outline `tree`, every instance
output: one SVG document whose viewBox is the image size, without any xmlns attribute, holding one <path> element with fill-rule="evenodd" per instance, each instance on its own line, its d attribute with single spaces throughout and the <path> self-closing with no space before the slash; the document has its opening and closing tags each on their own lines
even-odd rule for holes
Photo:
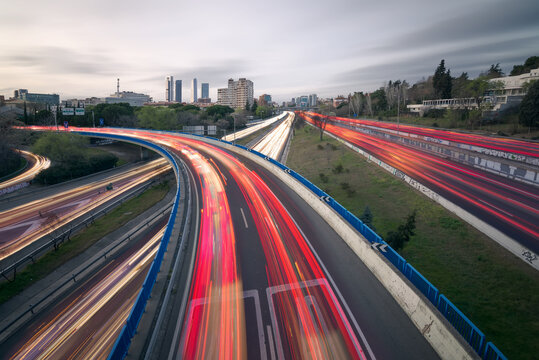
<svg viewBox="0 0 539 360">
<path fill-rule="evenodd" d="M 247 101 L 245 105 L 245 108 L 243 108 L 247 111 L 250 111 L 251 107 L 248 101 Z"/>
<path fill-rule="evenodd" d="M 313 122 L 315 126 L 315 127 L 319 128 L 320 132 L 320 141 L 324 140 L 323 139 L 323 134 L 325 130 L 329 117 L 327 116 L 322 116 L 316 115 L 312 117 Z"/>
<path fill-rule="evenodd" d="M 504 76 L 504 74 L 500 67 L 500 65 L 498 62 L 496 65 L 492 64 L 486 74 L 486 77 L 489 79 L 498 78 Z"/>
<path fill-rule="evenodd" d="M 256 108 L 255 115 L 260 118 L 265 118 L 270 116 L 272 112 L 272 110 L 270 107 L 266 106 L 259 106 Z"/>
<path fill-rule="evenodd" d="M 83 136 L 67 133 L 45 133 L 35 143 L 32 148 L 32 152 L 48 157 L 54 162 L 57 162 L 65 164 L 71 164 L 83 161 L 84 159 L 84 150 L 89 142 L 89 140 Z"/>
<path fill-rule="evenodd" d="M 27 109 L 26 100 L 24 103 L 24 118 L 23 120 L 25 124 L 28 124 L 28 118 Z"/>
<path fill-rule="evenodd" d="M 396 250 L 403 249 L 404 243 L 410 240 L 411 236 L 415 235 L 415 226 L 416 210 L 414 210 L 407 218 L 405 223 L 400 225 L 399 226 L 396 232 L 390 231 L 386 237 L 386 242 L 392 247 Z"/>
<path fill-rule="evenodd" d="M 372 223 L 373 219 L 373 215 L 369 207 L 370 206 L 366 206 L 364 210 L 362 215 L 360 216 L 360 220 L 372 230 L 375 231 L 377 231 Z"/>
<path fill-rule="evenodd" d="M 451 93 L 452 87 L 450 71 L 449 68 L 446 72 L 445 64 L 445 60 L 443 58 L 439 65 L 436 69 L 433 78 L 433 85 L 435 93 L 438 98 L 451 98 Z"/>
<path fill-rule="evenodd" d="M 468 84 L 469 80 L 467 72 L 463 72 L 460 76 L 452 79 L 452 98 L 461 98 L 466 97 L 466 88 Z"/>
<path fill-rule="evenodd" d="M 514 65 L 512 71 L 510 72 L 510 76 L 514 76 L 519 75 L 530 72 L 533 69 L 539 68 L 539 56 L 532 56 L 527 59 L 523 65 Z"/>
<path fill-rule="evenodd" d="M 257 102 L 258 101 L 254 100 L 252 105 L 250 111 L 256 114 L 256 113 L 258 106 Z"/>
<path fill-rule="evenodd" d="M 520 105 L 519 114 L 519 120 L 522 125 L 535 128 L 539 126 L 539 81 L 536 80 L 531 83 L 528 89 L 527 93 L 524 97 Z"/>
<path fill-rule="evenodd" d="M 374 113 L 378 113 L 387 110 L 388 105 L 386 96 L 385 91 L 383 88 L 381 88 L 370 94 L 372 107 Z"/>
<path fill-rule="evenodd" d="M 222 105 L 214 105 L 207 108 L 206 109 L 206 114 L 210 116 L 215 116 L 216 118 L 220 118 L 224 117 L 229 114 L 233 113 L 235 111 L 231 107 Z"/>
<path fill-rule="evenodd" d="M 366 109 L 370 116 L 371 116 L 375 115 L 373 114 L 372 101 L 371 94 L 367 93 L 366 97 L 365 98 L 365 103 Z"/>
</svg>

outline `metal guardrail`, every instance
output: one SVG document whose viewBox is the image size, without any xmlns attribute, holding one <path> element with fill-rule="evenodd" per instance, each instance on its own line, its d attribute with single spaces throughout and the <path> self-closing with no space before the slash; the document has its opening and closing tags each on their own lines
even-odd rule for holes
<svg viewBox="0 0 539 360">
<path fill-rule="evenodd" d="M 178 210 L 180 199 L 180 183 L 178 180 L 177 185 L 177 190 L 169 219 L 167 223 L 163 237 L 156 255 L 147 274 L 141 289 L 137 297 L 129 315 L 107 359 L 123 359 L 126 355 L 132 339 L 144 312 L 147 303 L 154 285 L 166 251 L 174 225 Z M 127 136 L 81 131 L 76 131 L 76 133 L 85 136 L 102 137 L 139 144 L 156 151 L 161 154 L 171 162 L 177 176 L 179 176 L 180 170 L 178 164 L 173 156 L 165 148 L 145 140 L 135 138 Z"/>
<path fill-rule="evenodd" d="M 50 291 L 38 301 L 30 306 L 30 308 L 21 314 L 0 330 L 0 335 L 9 329 L 30 313 L 33 315 L 36 308 L 62 289 L 68 284 L 72 282 L 74 283 L 77 281 L 77 277 L 85 272 L 102 259 L 106 259 L 109 254 L 115 250 L 126 241 L 130 241 L 130 239 L 142 230 L 145 230 L 146 226 L 155 221 L 166 213 L 172 205 L 169 205 L 164 208 L 160 209 L 160 211 L 154 214 L 151 218 L 139 225 L 124 236 L 121 240 L 116 242 L 113 246 L 103 251 L 100 255 L 95 257 L 93 261 L 90 262 L 80 269 L 70 277 Z"/>
<path fill-rule="evenodd" d="M 330 196 L 302 176 L 286 166 L 273 159 L 268 157 L 263 154 L 240 145 L 235 145 L 230 142 L 219 140 L 222 142 L 239 147 L 267 160 L 289 174 L 303 184 L 323 201 L 327 202 L 330 206 L 371 243 L 377 243 L 385 245 L 386 252 L 381 252 L 387 259 L 411 281 L 444 316 L 482 358 L 490 360 L 507 360 L 501 351 L 490 342 L 485 345 L 485 335 L 454 305 L 442 294 L 439 294 L 438 289 L 391 247 L 377 234 L 352 213 L 347 210 Z"/>
<path fill-rule="evenodd" d="M 484 345 L 485 336 L 470 320 L 443 295 L 422 275 L 409 264 L 377 234 L 353 214 L 347 210 L 330 196 L 299 174 L 281 163 L 258 152 L 241 145 L 235 145 L 230 142 L 201 135 L 188 134 L 203 138 L 208 138 L 241 148 L 254 154 L 270 162 L 289 174 L 303 184 L 323 201 L 327 202 L 330 206 L 371 243 L 385 244 L 387 252 L 380 252 L 410 280 L 441 312 L 444 316 L 484 360 L 506 360 L 505 356 L 490 342 Z M 171 214 L 160 247 L 131 312 L 110 354 L 108 359 L 122 359 L 126 356 L 131 340 L 134 335 L 149 297 L 170 238 L 179 203 L 180 194 L 179 181 L 178 188 Z M 119 140 L 138 143 L 155 150 L 160 153 L 171 161 L 176 173 L 179 174 L 179 167 L 172 155 L 164 148 L 147 141 L 126 136 L 87 132 L 77 132 L 82 135 L 113 138 Z"/>
<path fill-rule="evenodd" d="M 0 275 L 9 281 L 14 281 L 8 278 L 9 273 L 13 272 L 13 279 L 16 279 L 17 269 L 29 262 L 35 263 L 35 259 L 52 248 L 57 249 L 59 245 L 70 239 L 71 234 L 72 234 L 83 227 L 87 227 L 99 218 L 103 216 L 116 207 L 128 199 L 146 190 L 155 183 L 155 180 L 150 180 L 147 184 L 141 187 L 138 187 L 125 194 L 120 198 L 114 201 L 106 203 L 103 208 L 95 212 L 90 212 L 90 215 L 83 218 L 80 217 L 60 227 L 61 228 L 68 228 L 58 235 L 54 236 L 50 240 L 31 252 L 31 253 L 18 260 L 12 264 L 4 268 L 0 271 Z"/>
</svg>

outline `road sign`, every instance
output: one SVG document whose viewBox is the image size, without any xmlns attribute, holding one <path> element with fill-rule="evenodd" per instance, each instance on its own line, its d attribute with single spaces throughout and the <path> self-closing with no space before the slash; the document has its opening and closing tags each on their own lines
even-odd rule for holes
<svg viewBox="0 0 539 360">
<path fill-rule="evenodd" d="M 62 115 L 66 116 L 73 115 L 75 114 L 74 109 L 75 108 L 71 108 L 65 107 L 63 108 L 62 109 Z"/>
<path fill-rule="evenodd" d="M 68 121 L 64 121 L 64 123 L 63 123 L 65 128 L 67 129 L 68 127 Z"/>
<path fill-rule="evenodd" d="M 79 116 L 84 115 L 85 115 L 85 108 L 75 108 L 75 115 Z"/>
<path fill-rule="evenodd" d="M 104 118 L 100 118 L 99 121 L 99 126 L 103 127 L 104 125 Z"/>
<path fill-rule="evenodd" d="M 331 201 L 330 200 L 330 196 L 322 196 L 321 195 L 320 200 L 327 202 Z"/>
</svg>

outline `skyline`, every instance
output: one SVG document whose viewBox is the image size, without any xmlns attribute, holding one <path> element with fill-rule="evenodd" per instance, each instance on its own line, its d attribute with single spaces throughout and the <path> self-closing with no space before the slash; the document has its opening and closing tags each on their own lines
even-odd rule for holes
<svg viewBox="0 0 539 360">
<path fill-rule="evenodd" d="M 509 2 L 484 0 L 471 3 L 461 0 L 433 5 L 431 1 L 423 0 L 410 4 L 391 0 L 381 4 L 358 1 L 338 0 L 332 3 L 305 1 L 290 3 L 279 0 L 269 6 L 263 2 L 248 3 L 237 0 L 226 2 L 210 1 L 200 4 L 169 1 L 160 1 L 150 7 L 141 1 L 118 1 L 112 4 L 101 0 L 75 4 L 62 0 L 46 3 L 30 0 L 22 4 L 9 3 L 3 6 L 0 23 L 0 94 L 12 96 L 14 89 L 25 88 L 32 92 L 59 93 L 62 98 L 102 97 L 116 92 L 116 78 L 121 78 L 121 90 L 146 93 L 156 101 L 164 100 L 163 83 L 167 76 L 187 80 L 195 78 L 211 84 L 210 98 L 217 99 L 217 88 L 226 87 L 227 79 L 244 77 L 254 81 L 255 96 L 268 92 L 278 103 L 303 94 L 316 93 L 321 97 L 331 97 L 356 91 L 373 91 L 389 80 L 405 79 L 411 84 L 433 73 L 440 60 L 444 58 L 454 77 L 466 70 L 472 78 L 498 62 L 507 75 L 514 64 L 522 64 L 527 57 L 536 55 L 539 48 L 539 2 L 528 0 Z M 181 23 L 181 31 L 176 31 L 177 23 Z M 205 25 L 201 27 L 199 21 L 202 17 Z"/>
</svg>

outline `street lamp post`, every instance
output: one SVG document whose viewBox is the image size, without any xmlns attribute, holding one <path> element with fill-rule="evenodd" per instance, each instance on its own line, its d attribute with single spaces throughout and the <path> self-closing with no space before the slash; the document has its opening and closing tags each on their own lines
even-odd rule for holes
<svg viewBox="0 0 539 360">
<path fill-rule="evenodd" d="M 233 133 L 234 131 L 233 144 L 235 145 L 236 129 L 236 115 L 233 115 Z"/>
<path fill-rule="evenodd" d="M 400 95 L 401 87 L 399 83 L 398 88 L 398 96 L 397 113 L 397 135 L 399 135 L 399 131 L 400 115 Z"/>
</svg>

